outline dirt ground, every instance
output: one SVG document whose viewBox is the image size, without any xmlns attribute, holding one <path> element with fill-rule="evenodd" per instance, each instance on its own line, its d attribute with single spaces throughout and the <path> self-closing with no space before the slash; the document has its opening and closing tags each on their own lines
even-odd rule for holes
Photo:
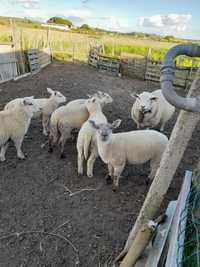
<svg viewBox="0 0 200 267">
<path fill-rule="evenodd" d="M 66 158 L 62 160 L 59 157 L 59 151 L 49 154 L 46 147 L 40 147 L 46 140 L 42 133 L 40 120 L 33 120 L 23 144 L 23 150 L 28 156 L 23 162 L 17 159 L 14 147 L 9 147 L 6 162 L 0 164 L 0 263 L 0 267 L 34 267 L 39 266 L 57 267 L 64 266 L 71 267 L 76 266 L 77 254 L 67 240 L 71 241 L 77 250 L 80 261 L 79 267 L 102 267 L 111 266 L 110 261 L 122 249 L 131 228 L 137 216 L 148 191 L 148 187 L 145 183 L 145 178 L 149 171 L 148 164 L 140 166 L 127 166 L 120 181 L 119 192 L 113 194 L 111 186 L 106 184 L 104 177 L 106 173 L 106 167 L 99 159 L 95 166 L 95 178 L 77 177 L 76 150 L 75 143 L 69 141 L 66 145 Z M 115 101 L 104 109 L 110 122 L 118 118 L 124 120 L 118 131 L 125 131 L 135 129 L 135 126 L 130 116 L 130 112 L 133 100 L 130 96 L 130 92 L 140 92 L 144 90 L 152 90 L 159 88 L 159 84 L 125 78 L 113 77 L 99 72 L 87 66 L 79 65 L 54 63 L 36 75 L 24 78 L 15 82 L 11 81 L 0 85 L 0 108 L 13 98 L 33 95 L 37 97 L 47 96 L 46 87 L 59 90 L 64 93 L 68 100 L 86 97 L 86 94 L 100 90 L 110 93 Z M 200 126 L 195 132 L 175 176 L 163 206 L 170 200 L 176 198 L 186 169 L 193 169 L 198 159 L 200 148 Z M 167 125 L 165 133 L 169 136 L 176 119 L 177 114 Z M 83 191 L 71 196 L 67 189 L 74 191 L 91 188 L 97 190 Z M 49 236 L 39 233 L 33 233 L 28 231 L 41 231 L 56 234 Z M 18 237 L 13 235 L 1 239 L 3 237 L 16 232 L 26 232 Z"/>
</svg>

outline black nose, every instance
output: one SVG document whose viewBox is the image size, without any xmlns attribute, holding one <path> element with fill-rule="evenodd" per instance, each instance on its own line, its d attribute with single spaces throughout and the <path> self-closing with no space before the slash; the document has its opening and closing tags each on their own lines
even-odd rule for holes
<svg viewBox="0 0 200 267">
<path fill-rule="evenodd" d="M 104 141 L 107 137 L 107 135 L 106 134 L 102 134 L 102 139 L 104 139 Z"/>
</svg>

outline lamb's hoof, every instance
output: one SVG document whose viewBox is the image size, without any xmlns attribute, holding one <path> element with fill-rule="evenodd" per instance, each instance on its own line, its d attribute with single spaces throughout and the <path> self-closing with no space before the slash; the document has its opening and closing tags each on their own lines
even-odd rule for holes
<svg viewBox="0 0 200 267">
<path fill-rule="evenodd" d="M 83 171 L 78 171 L 78 175 L 77 173 L 78 177 L 84 176 L 83 175 Z"/>
<path fill-rule="evenodd" d="M 3 162 L 7 159 L 4 157 L 0 157 L 0 161 Z"/>
<path fill-rule="evenodd" d="M 45 131 L 43 131 L 43 135 L 46 136 L 48 136 L 48 133 Z"/>
<path fill-rule="evenodd" d="M 148 178 L 146 179 L 145 180 L 145 184 L 148 186 L 150 183 L 150 179 Z"/>
<path fill-rule="evenodd" d="M 66 155 L 63 153 L 61 153 L 60 158 L 62 159 L 66 158 Z"/>
<path fill-rule="evenodd" d="M 93 174 L 89 173 L 88 172 L 87 177 L 92 178 L 93 176 Z"/>
<path fill-rule="evenodd" d="M 50 153 L 54 152 L 53 151 L 53 148 L 49 148 L 48 151 Z"/>
<path fill-rule="evenodd" d="M 26 158 L 25 156 L 18 156 L 18 159 L 23 160 L 27 159 Z"/>
<path fill-rule="evenodd" d="M 112 177 L 110 175 L 106 175 L 105 179 L 106 177 L 106 182 L 107 184 L 111 184 L 112 182 Z"/>
<path fill-rule="evenodd" d="M 119 187 L 115 185 L 114 184 L 112 188 L 113 192 L 117 192 L 119 188 Z"/>
</svg>

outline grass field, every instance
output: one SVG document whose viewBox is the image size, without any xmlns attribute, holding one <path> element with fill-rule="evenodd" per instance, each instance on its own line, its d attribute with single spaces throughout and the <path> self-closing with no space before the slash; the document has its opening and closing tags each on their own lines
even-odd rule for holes
<svg viewBox="0 0 200 267">
<path fill-rule="evenodd" d="M 52 50 L 54 58 L 63 61 L 73 60 L 83 62 L 87 62 L 88 53 L 91 45 L 102 44 L 106 55 L 121 57 L 125 54 L 128 55 L 134 55 L 147 56 L 150 47 L 151 49 L 151 56 L 154 61 L 162 61 L 163 58 L 168 49 L 177 44 L 177 40 L 174 42 L 152 40 L 151 38 L 137 38 L 131 35 L 108 33 L 89 33 L 65 32 L 56 30 L 52 30 L 48 33 L 48 29 L 22 27 L 18 25 L 13 27 L 13 28 L 7 25 L 0 25 L 0 43 L 8 42 L 12 40 L 12 33 L 13 29 L 16 42 L 19 43 L 24 50 L 34 48 L 41 48 L 47 45 L 47 37 L 49 33 L 49 40 Z M 180 62 L 182 66 L 192 66 L 192 61 L 187 58 Z"/>
</svg>

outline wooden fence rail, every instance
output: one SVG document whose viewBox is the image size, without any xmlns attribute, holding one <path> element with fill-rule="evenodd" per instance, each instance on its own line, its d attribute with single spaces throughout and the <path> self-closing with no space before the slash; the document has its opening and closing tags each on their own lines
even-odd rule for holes
<svg viewBox="0 0 200 267">
<path fill-rule="evenodd" d="M 108 72 L 113 74 L 117 76 L 121 73 L 122 75 L 151 81 L 158 82 L 160 81 L 160 76 L 161 62 L 155 62 L 148 58 L 132 58 L 134 57 L 128 58 L 123 58 L 119 59 L 112 57 L 107 57 L 102 55 L 97 49 L 91 48 L 88 59 L 88 64 L 94 67 Z M 195 76 L 196 72 L 198 68 L 185 68 L 175 67 L 175 74 L 174 85 L 179 87 L 188 88 L 193 80 Z"/>
<path fill-rule="evenodd" d="M 2 44 L 4 45 L 0 45 L 0 83 L 7 81 L 17 76 L 18 75 L 17 68 L 17 61 L 15 56 L 15 52 L 14 48 L 12 44 Z"/>
<path fill-rule="evenodd" d="M 23 58 L 18 56 L 19 52 L 15 50 L 15 46 L 12 44 L 0 44 L 0 83 L 2 83 L 13 79 L 17 79 L 21 77 L 25 77 L 28 73 L 33 73 L 31 74 L 37 73 L 41 69 L 51 63 L 51 51 L 49 47 L 41 49 L 33 49 L 25 51 L 20 51 L 21 52 L 20 53 L 24 55 Z M 23 69 L 22 67 L 23 64 Z"/>
</svg>

